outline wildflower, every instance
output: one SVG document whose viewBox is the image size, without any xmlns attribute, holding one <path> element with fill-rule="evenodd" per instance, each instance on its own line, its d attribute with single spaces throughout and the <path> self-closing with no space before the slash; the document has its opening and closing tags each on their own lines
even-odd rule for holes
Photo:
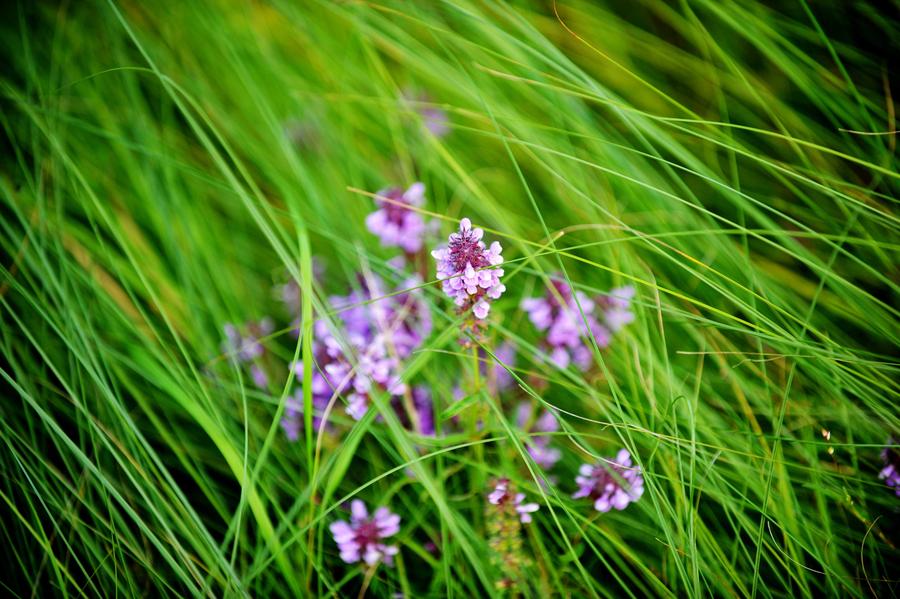
<svg viewBox="0 0 900 599">
<path fill-rule="evenodd" d="M 402 293 L 386 294 L 383 281 L 374 274 L 361 280 L 361 286 L 346 296 L 331 297 L 331 304 L 340 306 L 338 315 L 347 344 L 345 349 L 322 324 L 316 331 L 326 347 L 328 362 L 322 369 L 332 382 L 347 381 L 342 390 L 348 391 L 346 412 L 356 420 L 361 420 L 369 408 L 371 392 L 383 391 L 392 396 L 402 395 L 408 389 L 399 376 L 400 360 L 407 357 L 420 346 L 431 331 L 432 324 L 430 312 L 419 290 L 404 291 L 410 287 L 401 287 Z M 416 288 L 420 279 L 412 276 L 402 284 Z"/>
<path fill-rule="evenodd" d="M 546 409 L 532 424 L 533 408 L 530 402 L 521 402 L 517 410 L 517 425 L 522 429 L 532 433 L 552 433 L 559 430 L 559 424 L 554 414 Z M 527 450 L 536 463 L 545 470 L 549 470 L 558 462 L 562 455 L 560 450 L 550 447 L 550 438 L 545 436 L 533 436 L 525 444 Z"/>
<path fill-rule="evenodd" d="M 384 309 L 381 315 L 382 331 L 400 358 L 406 358 L 415 350 L 419 348 L 431 332 L 433 326 L 430 309 L 425 301 L 421 290 L 422 280 L 418 275 L 411 275 L 404 280 L 387 300 L 380 303 L 376 308 Z"/>
<path fill-rule="evenodd" d="M 446 112 L 442 109 L 435 107 L 423 107 L 418 110 L 419 114 L 423 120 L 425 127 L 434 135 L 439 138 L 448 134 L 450 130 L 448 117 Z"/>
<path fill-rule="evenodd" d="M 487 496 L 486 513 L 487 532 L 491 559 L 503 574 L 503 578 L 497 582 L 498 589 L 524 588 L 528 586 L 523 574 L 530 564 L 530 558 L 525 554 L 521 533 L 522 525 L 531 522 L 532 518 L 531 514 L 540 508 L 537 503 L 524 503 L 525 497 L 523 493 L 516 493 L 509 478 L 500 478 Z"/>
<path fill-rule="evenodd" d="M 268 386 L 268 377 L 264 369 L 258 362 L 265 355 L 265 348 L 261 339 L 271 333 L 274 329 L 272 318 L 266 317 L 259 321 L 247 323 L 243 328 L 244 334 L 233 323 L 226 323 L 223 328 L 226 338 L 222 345 L 222 351 L 234 357 L 238 363 L 250 364 L 249 369 L 251 380 L 257 388 L 264 389 Z"/>
<path fill-rule="evenodd" d="M 885 480 L 886 484 L 894 489 L 897 496 L 900 496 L 900 448 L 896 439 L 892 437 L 888 439 L 887 445 L 882 451 L 881 455 L 885 465 L 879 474 L 879 478 Z"/>
<path fill-rule="evenodd" d="M 368 566 L 373 566 L 382 561 L 388 565 L 392 565 L 393 557 L 399 550 L 396 545 L 386 545 L 383 540 L 399 532 L 400 516 L 392 513 L 387 507 L 380 507 L 370 516 L 364 502 L 358 499 L 351 501 L 351 522 L 338 521 L 331 524 L 329 528 L 339 549 L 341 559 L 347 563 L 354 563 L 363 560 Z"/>
<path fill-rule="evenodd" d="M 425 436 L 433 436 L 435 432 L 432 397 L 429 389 L 424 386 L 416 386 L 411 391 L 410 396 L 412 408 L 415 412 L 415 427 L 413 424 L 411 416 L 408 412 L 406 403 L 402 397 L 396 396 L 392 399 L 392 405 L 400 420 L 407 428 Z"/>
<path fill-rule="evenodd" d="M 380 237 L 381 243 L 384 247 L 400 246 L 407 253 L 417 253 L 422 247 L 428 228 L 421 214 L 411 208 L 423 205 L 425 187 L 423 183 L 417 181 L 404 191 L 400 188 L 391 188 L 379 191 L 376 198 L 377 210 L 366 217 L 366 225 L 370 232 Z"/>
<path fill-rule="evenodd" d="M 631 301 L 635 294 L 635 290 L 632 285 L 613 289 L 605 296 L 598 297 L 596 301 L 597 306 L 601 309 L 605 326 L 613 333 L 620 331 L 624 326 L 630 323 L 634 320 L 634 315 L 630 308 Z"/>
<path fill-rule="evenodd" d="M 461 313 L 471 310 L 476 319 L 482 320 L 487 317 L 490 308 L 489 301 L 498 299 L 505 290 L 505 286 L 499 281 L 504 273 L 502 268 L 490 268 L 503 263 L 502 248 L 498 242 L 493 242 L 488 249 L 482 240 L 483 230 L 479 228 L 473 229 L 469 218 L 463 218 L 460 222 L 459 231 L 449 235 L 449 246 L 432 251 L 432 255 L 437 261 L 437 277 L 442 280 L 443 289 L 459 308 Z"/>
<path fill-rule="evenodd" d="M 226 323 L 223 328 L 226 338 L 222 348 L 224 353 L 235 355 L 239 362 L 250 362 L 264 354 L 264 347 L 260 339 L 270 334 L 274 329 L 272 318 L 266 317 L 259 321 L 247 323 L 244 327 L 246 331 L 243 335 L 233 323 Z"/>
<path fill-rule="evenodd" d="M 481 375 L 487 378 L 493 377 L 494 392 L 498 392 L 506 390 L 512 387 L 514 383 L 514 378 L 506 368 L 515 366 L 516 360 L 516 347 L 511 341 L 505 341 L 498 346 L 494 353 L 494 359 L 491 359 L 483 349 L 479 348 L 478 353 L 480 361 L 480 365 L 479 370 Z"/>
<path fill-rule="evenodd" d="M 592 362 L 592 352 L 588 340 L 592 337 L 600 348 L 606 348 L 610 343 L 613 335 L 635 318 L 630 309 L 630 303 L 635 291 L 633 287 L 617 288 L 593 301 L 580 291 L 573 291 L 570 285 L 556 276 L 550 279 L 550 286 L 545 297 L 523 299 L 521 308 L 527 312 L 531 321 L 538 330 L 547 332 L 544 343 L 548 350 L 550 360 L 560 368 L 566 368 L 573 362 L 582 370 L 587 370 Z"/>
<path fill-rule="evenodd" d="M 260 389 L 264 389 L 268 387 L 268 383 L 269 381 L 268 376 L 264 370 L 257 364 L 252 364 L 250 367 L 250 371 L 251 379 L 256 387 Z"/>
<path fill-rule="evenodd" d="M 539 508 L 538 503 L 523 503 L 525 497 L 525 493 L 518 493 L 514 494 L 509 490 L 510 482 L 508 478 L 502 478 L 497 481 L 493 491 L 488 496 L 488 501 L 495 506 L 512 506 L 517 515 L 518 513 L 521 523 L 530 523 L 532 520 L 531 513 L 536 512 Z"/>
<path fill-rule="evenodd" d="M 587 497 L 594 501 L 594 508 L 600 512 L 607 512 L 613 507 L 620 511 L 630 503 L 638 500 L 644 492 L 643 479 L 638 466 L 632 466 L 631 456 L 626 449 L 621 449 L 614 460 L 603 460 L 594 465 L 584 464 L 580 467 L 576 482 L 580 486 L 572 498 L 580 498 Z"/>
<path fill-rule="evenodd" d="M 301 290 L 298 280 L 292 278 L 281 284 L 275 285 L 273 289 L 275 297 L 280 300 L 291 314 L 299 314 L 301 310 Z M 324 267 L 318 257 L 313 256 L 311 260 L 313 280 L 317 282 L 321 280 L 324 274 Z"/>
<path fill-rule="evenodd" d="M 423 103 L 429 102 L 428 94 L 417 93 L 413 90 L 408 89 L 403 92 L 401 99 L 401 103 L 409 106 L 421 117 L 426 128 L 434 135 L 439 138 L 444 136 L 449 133 L 450 129 L 448 124 L 449 120 L 446 112 L 442 109 L 431 106 L 424 106 Z"/>
<path fill-rule="evenodd" d="M 289 442 L 294 442 L 298 440 L 304 421 L 303 413 L 304 403 L 302 388 L 298 388 L 293 395 L 286 398 L 285 407 L 280 424 Z M 328 385 L 320 374 L 319 376 L 313 378 L 313 392 L 312 399 L 313 409 L 312 426 L 314 431 L 319 431 L 322 425 L 324 412 L 329 402 L 330 386 L 327 391 L 319 389 L 317 393 L 317 386 Z"/>
</svg>

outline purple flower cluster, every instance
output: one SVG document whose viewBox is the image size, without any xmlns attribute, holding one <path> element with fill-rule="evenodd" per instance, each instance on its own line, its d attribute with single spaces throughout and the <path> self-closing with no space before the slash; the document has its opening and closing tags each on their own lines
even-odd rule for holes
<svg viewBox="0 0 900 599">
<path fill-rule="evenodd" d="M 422 215 L 413 209 L 423 205 L 425 186 L 420 182 L 416 182 L 405 191 L 400 188 L 391 188 L 379 191 L 376 200 L 379 209 L 369 214 L 366 219 L 366 225 L 370 232 L 380 237 L 382 247 L 400 247 L 407 253 L 412 254 L 421 250 L 428 227 Z"/>
<path fill-rule="evenodd" d="M 434 107 L 420 107 L 418 112 L 422 119 L 426 128 L 434 135 L 439 138 L 443 137 L 448 134 L 450 130 L 449 123 L 449 119 L 446 112 L 442 109 Z"/>
<path fill-rule="evenodd" d="M 483 319 L 487 317 L 490 308 L 489 301 L 498 299 L 505 290 L 505 286 L 499 281 L 504 273 L 502 268 L 493 268 L 503 263 L 502 248 L 495 240 L 488 249 L 482 240 L 483 230 L 479 228 L 472 228 L 469 218 L 463 218 L 460 223 L 459 231 L 450 235 L 448 246 L 433 251 L 432 255 L 437 261 L 437 276 L 442 282 L 443 289 L 463 313 L 471 309 L 476 319 Z"/>
<path fill-rule="evenodd" d="M 407 392 L 407 386 L 400 379 L 399 372 L 400 362 L 418 348 L 431 331 L 432 325 L 430 313 L 419 291 L 408 291 L 387 296 L 383 280 L 373 275 L 362 280 L 360 288 L 345 296 L 333 296 L 330 301 L 339 311 L 338 315 L 345 343 L 341 343 L 332 333 L 325 321 L 316 321 L 314 329 L 313 354 L 316 362 L 312 380 L 314 406 L 326 405 L 333 394 L 346 395 L 348 414 L 356 420 L 361 419 L 368 410 L 371 392 L 384 391 L 393 396 L 399 396 Z M 416 277 L 411 277 L 400 286 L 401 290 L 417 286 L 421 281 Z M 302 362 L 295 365 L 297 376 L 302 377 L 303 367 Z"/>
<path fill-rule="evenodd" d="M 398 416 L 402 424 L 410 430 L 424 436 L 435 436 L 435 430 L 433 406 L 431 392 L 427 386 L 417 386 L 412 388 L 409 397 L 394 396 L 391 401 L 391 405 Z M 406 399 L 411 400 L 408 408 Z M 410 413 L 410 406 L 413 412 Z"/>
<path fill-rule="evenodd" d="M 392 565 L 393 557 L 399 550 L 397 546 L 384 544 L 384 539 L 398 533 L 400 529 L 400 516 L 392 513 L 387 507 L 380 507 L 370 516 L 364 502 L 358 499 L 351 501 L 351 522 L 338 521 L 331 524 L 329 528 L 339 549 L 341 559 L 347 563 L 355 563 L 361 560 L 371 567 L 382 561 L 388 565 Z"/>
<path fill-rule="evenodd" d="M 450 132 L 449 120 L 446 112 L 442 109 L 430 106 L 422 106 L 423 103 L 428 102 L 429 98 L 427 94 L 417 93 L 413 90 L 407 88 L 401 96 L 401 103 L 407 105 L 411 105 L 412 110 L 416 112 L 422 119 L 425 126 L 432 134 L 439 138 L 444 136 Z"/>
<path fill-rule="evenodd" d="M 531 433 L 552 433 L 559 430 L 559 424 L 554 414 L 548 410 L 544 410 L 537 419 L 533 421 L 534 411 L 531 402 L 523 402 L 518 405 L 516 422 L 521 429 Z M 546 470 L 552 469 L 555 464 L 561 459 L 562 454 L 559 449 L 550 447 L 550 438 L 546 436 L 533 436 L 525 444 L 528 453 L 540 467 Z"/>
<path fill-rule="evenodd" d="M 594 502 L 594 508 L 600 512 L 607 512 L 612 508 L 622 510 L 630 503 L 638 500 L 643 494 L 643 479 L 639 467 L 633 466 L 630 454 L 626 449 L 621 449 L 614 460 L 602 460 L 595 465 L 583 464 L 579 470 L 579 475 L 575 479 L 579 488 L 573 495 L 573 499 L 588 497 Z"/>
<path fill-rule="evenodd" d="M 602 295 L 595 298 L 596 307 L 601 311 L 603 325 L 613 334 L 617 333 L 625 326 L 633 321 L 635 317 L 631 309 L 631 302 L 635 294 L 635 289 L 632 285 L 611 289 L 606 296 Z"/>
<path fill-rule="evenodd" d="M 507 369 L 515 366 L 516 362 L 516 347 L 511 341 L 504 341 L 493 351 L 495 360 L 490 357 L 479 347 L 478 354 L 481 361 L 479 370 L 481 375 L 489 379 L 493 378 L 494 391 L 498 392 L 506 390 L 512 387 L 515 381 L 513 377 Z"/>
<path fill-rule="evenodd" d="M 519 517 L 522 523 L 530 523 L 532 519 L 531 513 L 538 511 L 539 507 L 538 503 L 523 503 L 525 499 L 525 493 L 513 493 L 510 489 L 510 480 L 507 478 L 501 478 L 497 482 L 493 490 L 488 496 L 488 500 L 490 504 L 502 507 L 511 506 Z"/>
<path fill-rule="evenodd" d="M 546 331 L 545 344 L 548 348 L 550 360 L 562 369 L 574 362 L 581 370 L 587 370 L 592 362 L 592 352 L 588 339 L 592 336 L 600 348 L 608 347 L 613 335 L 635 318 L 629 307 L 635 290 L 631 287 L 613 289 L 608 295 L 592 300 L 580 291 L 573 291 L 569 284 L 557 277 L 550 279 L 550 287 L 544 297 L 523 299 L 521 306 L 528 314 L 531 321 L 539 331 Z"/>
<path fill-rule="evenodd" d="M 262 389 L 268 386 L 268 378 L 265 372 L 258 362 L 265 355 L 265 348 L 261 339 L 272 333 L 274 329 L 272 318 L 266 317 L 259 321 L 247 323 L 242 327 L 243 332 L 235 325 L 231 323 L 226 323 L 223 328 L 226 339 L 222 345 L 222 352 L 234 357 L 240 364 L 250 364 L 249 368 L 251 377 L 255 386 Z"/>
<path fill-rule="evenodd" d="M 900 497 L 900 448 L 896 439 L 890 438 L 886 446 L 882 451 L 881 455 L 885 465 L 879 474 L 879 478 L 885 480 L 886 485 L 894 489 L 896 495 Z"/>
<path fill-rule="evenodd" d="M 303 414 L 304 404 L 302 388 L 298 388 L 293 395 L 286 398 L 285 407 L 280 424 L 287 439 L 291 442 L 297 441 L 302 430 L 304 421 Z M 321 427 L 331 392 L 330 387 L 326 389 L 315 389 L 315 384 L 327 385 L 324 378 L 313 376 L 313 413 L 312 422 L 313 430 L 317 432 Z"/>
</svg>

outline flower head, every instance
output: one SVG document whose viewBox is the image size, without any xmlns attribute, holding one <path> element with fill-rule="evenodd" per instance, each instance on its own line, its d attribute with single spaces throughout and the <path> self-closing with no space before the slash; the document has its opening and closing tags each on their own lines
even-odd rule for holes
<svg viewBox="0 0 900 599">
<path fill-rule="evenodd" d="M 371 392 L 385 391 L 392 396 L 402 395 L 408 389 L 400 377 L 400 361 L 418 348 L 431 331 L 432 325 L 430 312 L 417 287 L 421 281 L 418 277 L 411 277 L 402 283 L 399 293 L 387 294 L 383 280 L 373 274 L 360 280 L 360 287 L 346 296 L 331 297 L 331 305 L 336 305 L 346 343 L 339 343 L 324 324 L 317 323 L 317 339 L 324 344 L 327 364 L 323 368 L 333 388 L 337 385 L 347 392 L 347 413 L 356 420 L 361 420 L 369 408 Z"/>
<path fill-rule="evenodd" d="M 435 436 L 435 430 L 432 397 L 429 388 L 424 386 L 417 386 L 412 388 L 410 395 L 412 401 L 411 406 L 415 414 L 410 414 L 404 397 L 397 396 L 393 397 L 391 404 L 403 425 L 417 433 L 426 436 Z"/>
<path fill-rule="evenodd" d="M 268 386 L 269 379 L 265 370 L 258 362 L 265 354 L 265 348 L 261 339 L 270 334 L 274 329 L 272 318 L 266 317 L 257 322 L 250 322 L 239 328 L 231 323 L 226 323 L 223 328 L 226 338 L 222 345 L 222 352 L 234 357 L 236 361 L 242 364 L 249 364 L 250 379 L 257 388 L 264 389 Z"/>
<path fill-rule="evenodd" d="M 266 317 L 257 322 L 248 322 L 242 328 L 243 332 L 235 325 L 227 322 L 223 327 L 226 339 L 222 346 L 222 352 L 234 355 L 239 362 L 251 362 L 264 354 L 264 347 L 260 339 L 272 333 L 274 326 L 272 318 Z"/>
<path fill-rule="evenodd" d="M 400 246 L 407 253 L 417 253 L 422 247 L 428 228 L 421 214 L 411 208 L 420 207 L 424 202 L 425 185 L 418 182 L 413 184 L 405 191 L 400 188 L 389 188 L 378 192 L 376 201 L 378 209 L 366 217 L 366 224 L 369 231 L 380 237 L 382 245 L 386 247 Z"/>
<path fill-rule="evenodd" d="M 286 398 L 285 407 L 280 424 L 289 442 L 297 441 L 304 425 L 303 409 L 304 403 L 302 388 L 298 388 L 293 395 Z M 317 393 L 315 388 L 319 385 L 326 384 L 323 377 L 313 376 L 313 394 L 312 398 L 313 408 L 312 426 L 314 431 L 318 432 L 321 427 L 324 413 L 329 401 L 330 387 L 328 391 L 321 390 Z"/>
<path fill-rule="evenodd" d="M 423 107 L 418 110 L 426 128 L 434 135 L 439 138 L 448 134 L 450 130 L 448 117 L 446 112 L 442 109 L 434 107 Z"/>
<path fill-rule="evenodd" d="M 546 409 L 536 420 L 532 421 L 534 412 L 531 402 L 521 402 L 517 409 L 517 425 L 522 429 L 532 433 L 552 433 L 559 430 L 559 424 L 554 414 Z M 525 444 L 527 451 L 538 465 L 546 470 L 550 469 L 558 462 L 562 455 L 559 449 L 550 447 L 550 438 L 546 436 L 533 436 Z"/>
<path fill-rule="evenodd" d="M 496 483 L 494 488 L 488 496 L 488 502 L 500 508 L 512 508 L 514 512 L 518 515 L 522 523 L 528 523 L 532 521 L 531 513 L 538 511 L 539 507 L 538 503 L 523 503 L 525 497 L 525 493 L 513 493 L 510 489 L 511 484 L 509 478 L 501 478 Z"/>
<path fill-rule="evenodd" d="M 599 323 L 593 314 L 595 303 L 580 291 L 575 291 L 564 281 L 558 278 L 552 278 L 545 297 L 523 299 L 521 306 L 528 314 L 531 321 L 539 331 L 546 331 L 545 344 L 549 350 L 550 358 L 559 368 L 566 368 L 572 361 L 583 370 L 587 369 L 592 361 L 592 353 L 587 340 L 591 334 L 601 348 L 608 345 L 611 335 L 608 329 Z"/>
<path fill-rule="evenodd" d="M 635 318 L 630 309 L 630 301 L 634 294 L 634 287 L 617 288 L 593 301 L 580 291 L 574 291 L 568 283 L 558 277 L 550 279 L 550 285 L 544 297 L 523 299 L 521 306 L 527 313 L 534 326 L 540 331 L 546 331 L 544 342 L 552 362 L 562 369 L 574 362 L 581 370 L 588 370 L 593 360 L 590 338 L 602 349 L 610 344 L 613 335 Z"/>
<path fill-rule="evenodd" d="M 399 532 L 400 516 L 392 513 L 385 507 L 380 507 L 370 516 L 364 502 L 357 499 L 351 502 L 351 522 L 338 521 L 331 524 L 329 528 L 339 549 L 341 559 L 347 563 L 353 563 L 363 560 L 367 565 L 372 566 L 382 561 L 388 565 L 392 565 L 393 557 L 399 550 L 397 546 L 387 546 L 383 540 Z"/>
<path fill-rule="evenodd" d="M 885 465 L 879 474 L 879 478 L 885 480 L 886 484 L 894 489 L 897 496 L 900 496 L 900 447 L 897 440 L 892 437 L 888 439 L 887 445 L 882 451 L 881 455 Z"/>
<path fill-rule="evenodd" d="M 514 385 L 515 380 L 507 369 L 516 365 L 516 347 L 511 341 L 504 341 L 495 349 L 493 358 L 485 352 L 481 347 L 477 349 L 480 362 L 479 370 L 481 375 L 487 379 L 493 379 L 494 392 L 505 391 Z"/>
<path fill-rule="evenodd" d="M 621 449 L 614 460 L 602 460 L 595 465 L 583 464 L 576 479 L 579 489 L 573 494 L 573 498 L 580 498 L 587 497 L 594 501 L 594 508 L 600 512 L 607 512 L 612 508 L 622 510 L 630 503 L 638 500 L 644 492 L 643 481 L 640 470 L 637 466 L 633 466 L 630 454 L 626 449 Z"/>
<path fill-rule="evenodd" d="M 471 310 L 477 320 L 486 318 L 490 310 L 489 302 L 498 299 L 505 290 L 505 286 L 499 281 L 504 273 L 502 268 L 493 268 L 503 263 L 502 248 L 496 240 L 488 248 L 482 240 L 483 230 L 479 228 L 472 228 L 469 218 L 463 218 L 460 222 L 459 231 L 450 235 L 448 246 L 433 251 L 432 255 L 437 261 L 437 277 L 442 280 L 442 287 L 446 294 L 452 299 L 462 312 Z"/>
<path fill-rule="evenodd" d="M 601 309 L 603 321 L 606 327 L 613 333 L 620 331 L 624 326 L 632 322 L 635 318 L 634 314 L 631 310 L 631 301 L 635 294 L 635 290 L 632 285 L 613 289 L 605 296 L 598 297 L 596 301 L 597 306 Z"/>
<path fill-rule="evenodd" d="M 401 103 L 408 106 L 416 113 L 420 116 L 426 128 L 434 135 L 439 138 L 444 136 L 450 131 L 447 113 L 443 109 L 432 106 L 424 105 L 429 99 L 428 95 L 424 93 L 418 93 L 412 89 L 405 89 L 401 97 Z"/>
</svg>

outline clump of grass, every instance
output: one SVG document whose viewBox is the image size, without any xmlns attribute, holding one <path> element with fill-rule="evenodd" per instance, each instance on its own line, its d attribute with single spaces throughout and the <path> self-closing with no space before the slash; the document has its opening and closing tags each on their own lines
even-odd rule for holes
<svg viewBox="0 0 900 599">
<path fill-rule="evenodd" d="M 886 440 L 898 431 L 898 181 L 890 57 L 896 54 L 898 20 L 875 5 L 770 7 L 754 2 L 382 3 L 144 3 L 108 1 L 52 6 L 20 2 L 2 19 L 4 159 L 0 171 L 0 343 L 3 541 L 9 549 L 2 585 L 16 595 L 482 596 L 502 592 L 532 596 L 864 596 L 897 588 L 898 500 L 880 475 Z M 433 323 L 410 352 L 388 365 L 397 380 L 375 381 L 350 413 L 351 392 L 323 392 L 325 339 L 347 378 L 359 373 L 381 324 L 354 340 L 348 333 L 347 309 L 372 310 L 414 294 Z M 434 250 L 465 216 L 503 246 L 504 291 L 477 313 L 457 312 L 435 277 Z M 387 247 L 366 226 L 367 216 L 416 182 L 425 184 L 423 246 Z M 598 468 L 595 478 L 625 490 L 636 477 L 612 459 L 624 447 L 642 481 L 642 496 L 617 495 L 625 510 L 596 511 L 575 480 L 583 463 Z M 518 526 L 511 498 L 499 523 L 487 497 L 501 477 L 541 507 Z M 612 289 L 633 289 L 627 325 L 611 334 Z M 534 298 L 569 307 L 545 327 Z M 351 520 L 353 500 L 390 510 Z M 495 552 L 500 527 L 516 568 Z M 331 527 L 360 532 L 339 549 Z M 569 333 L 551 341 L 547 331 L 557 322 Z"/>
</svg>

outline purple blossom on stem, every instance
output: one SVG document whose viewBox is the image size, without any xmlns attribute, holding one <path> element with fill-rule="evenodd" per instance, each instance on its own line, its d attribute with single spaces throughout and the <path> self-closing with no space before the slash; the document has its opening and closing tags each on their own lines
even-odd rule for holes
<svg viewBox="0 0 900 599">
<path fill-rule="evenodd" d="M 532 519 L 531 513 L 538 511 L 540 506 L 536 503 L 523 503 L 525 497 L 525 493 L 513 493 L 510 489 L 511 484 L 509 478 L 502 478 L 497 481 L 494 488 L 488 496 L 488 501 L 493 505 L 502 507 L 511 505 L 522 523 L 530 523 Z"/>
<path fill-rule="evenodd" d="M 271 318 L 266 317 L 257 322 L 248 322 L 243 328 L 245 333 L 241 333 L 237 326 L 231 323 L 226 323 L 223 328 L 226 338 L 222 348 L 223 352 L 234 355 L 239 362 L 250 362 L 264 354 L 264 347 L 260 339 L 272 333 L 275 327 Z"/>
<path fill-rule="evenodd" d="M 584 464 L 580 467 L 576 482 L 580 487 L 572 497 L 577 499 L 587 497 L 593 500 L 595 509 L 600 512 L 606 513 L 612 508 L 623 510 L 629 503 L 637 501 L 642 495 L 644 490 L 642 474 L 637 466 L 633 466 L 630 454 L 626 449 L 621 449 L 614 460 L 602 460 L 594 465 Z"/>
<path fill-rule="evenodd" d="M 406 252 L 411 254 L 417 252 L 422 248 L 424 237 L 429 229 L 422 215 L 411 208 L 421 207 L 424 202 L 425 185 L 417 181 L 405 191 L 399 188 L 391 188 L 379 191 L 376 200 L 378 209 L 367 216 L 366 225 L 370 232 L 380 237 L 382 246 L 387 247 L 399 246 Z"/>
<path fill-rule="evenodd" d="M 393 397 L 404 394 L 408 389 L 399 376 L 400 361 L 417 349 L 431 332 L 432 324 L 430 312 L 419 290 L 405 291 L 420 285 L 420 279 L 412 276 L 404 282 L 399 293 L 388 295 L 385 291 L 383 281 L 374 274 L 361 280 L 361 287 L 346 296 L 331 297 L 331 304 L 338 306 L 338 316 L 346 342 L 343 346 L 331 333 L 323 321 L 316 322 L 314 352 L 329 388 L 340 394 L 346 393 L 347 413 L 356 420 L 361 420 L 368 410 L 372 392 L 385 392 Z"/>
<path fill-rule="evenodd" d="M 223 328 L 226 338 L 222 345 L 222 352 L 234 357 L 238 363 L 249 364 L 249 371 L 252 382 L 257 388 L 264 389 L 268 387 L 268 377 L 264 369 L 258 362 L 265 355 L 265 348 L 261 339 L 272 333 L 275 327 L 271 318 L 265 317 L 259 321 L 247 323 L 242 327 L 243 332 L 232 323 L 226 323 Z"/>
<path fill-rule="evenodd" d="M 548 410 L 544 410 L 538 418 L 532 422 L 534 411 L 531 402 L 521 402 L 517 409 L 517 425 L 522 429 L 532 433 L 552 433 L 559 430 L 559 424 L 554 414 Z M 561 458 L 562 454 L 559 449 L 550 447 L 550 438 L 546 436 L 532 436 L 525 444 L 528 453 L 541 468 L 549 471 Z"/>
<path fill-rule="evenodd" d="M 432 255 L 437 261 L 437 276 L 442 282 L 443 289 L 459 308 L 461 313 L 471 310 L 476 319 L 486 319 L 490 309 L 489 302 L 498 299 L 505 290 L 505 286 L 499 281 L 503 274 L 503 269 L 494 267 L 503 263 L 502 248 L 495 240 L 488 249 L 482 240 L 483 230 L 479 228 L 472 228 L 469 218 L 463 218 L 460 222 L 459 231 L 450 235 L 448 246 L 433 251 Z"/>
<path fill-rule="evenodd" d="M 528 314 L 531 321 L 538 330 L 547 332 L 545 343 L 548 348 L 552 362 L 561 368 L 566 368 L 573 361 L 581 370 L 586 370 L 592 362 L 592 353 L 586 338 L 592 335 L 600 347 L 608 346 L 611 334 L 607 328 L 601 325 L 593 314 L 595 303 L 581 292 L 573 290 L 566 282 L 553 277 L 546 295 L 540 298 L 530 298 L 523 300 L 521 306 Z"/>
<path fill-rule="evenodd" d="M 515 381 L 512 375 L 508 371 L 506 367 L 514 367 L 516 363 L 516 347 L 511 341 L 505 341 L 498 346 L 494 352 L 494 358 L 491 358 L 483 349 L 479 348 L 478 351 L 479 359 L 481 360 L 479 369 L 481 376 L 489 378 L 493 375 L 495 390 L 497 392 L 503 391 L 512 387 Z"/>
<path fill-rule="evenodd" d="M 597 298 L 596 303 L 602 312 L 603 321 L 607 328 L 613 333 L 619 332 L 626 325 L 632 322 L 635 318 L 634 314 L 631 310 L 631 301 L 635 294 L 635 290 L 633 286 L 626 286 L 618 288 L 614 288 L 605 296 L 601 296 Z"/>
<path fill-rule="evenodd" d="M 299 316 L 301 309 L 301 289 L 298 280 L 291 278 L 284 283 L 276 285 L 273 289 L 275 297 L 283 303 L 289 313 L 297 316 L 293 323 L 295 327 L 294 331 L 295 335 L 299 335 Z M 312 256 L 312 272 L 314 281 L 320 281 L 324 273 L 324 267 L 318 257 Z"/>
<path fill-rule="evenodd" d="M 298 388 L 293 395 L 286 398 L 285 407 L 280 424 L 288 441 L 293 442 L 297 441 L 304 426 L 304 402 L 302 389 Z M 316 379 L 314 376 L 314 390 L 312 399 L 313 405 L 313 413 L 312 424 L 314 432 L 318 432 L 322 425 L 324 413 L 329 401 L 329 394 L 325 392 L 315 393 Z M 318 378 L 324 384 L 324 379 Z"/>
<path fill-rule="evenodd" d="M 331 524 L 329 528 L 339 549 L 341 559 L 347 563 L 355 563 L 361 560 L 371 567 L 383 561 L 387 565 L 392 565 L 393 558 L 399 551 L 397 546 L 384 544 L 384 539 L 399 533 L 400 516 L 392 513 L 387 507 L 380 507 L 370 516 L 363 501 L 356 499 L 351 502 L 351 522 L 338 521 Z"/>
<path fill-rule="evenodd" d="M 443 137 L 448 134 L 450 130 L 449 123 L 449 119 L 446 112 L 442 109 L 435 107 L 421 107 L 418 111 L 423 120 L 425 127 L 434 135 L 439 138 Z"/>
<path fill-rule="evenodd" d="M 260 389 L 264 389 L 268 387 L 269 379 L 265 371 L 257 364 L 252 364 L 250 367 L 250 371 L 251 379 L 256 387 Z"/>
<path fill-rule="evenodd" d="M 416 386 L 411 391 L 410 396 L 412 408 L 415 412 L 416 422 L 414 426 L 406 405 L 405 398 L 400 396 L 393 397 L 391 403 L 402 424 L 415 432 L 424 436 L 435 436 L 435 431 L 432 396 L 430 390 L 424 386 Z"/>
<path fill-rule="evenodd" d="M 416 93 L 414 90 L 406 89 L 401 97 L 401 102 L 407 105 L 411 105 L 412 110 L 416 112 L 422 119 L 425 126 L 432 134 L 439 138 L 444 136 L 450 131 L 449 124 L 449 120 L 446 111 L 438 107 L 422 105 L 429 100 L 428 94 Z"/>
<path fill-rule="evenodd" d="M 580 291 L 574 291 L 569 284 L 557 277 L 550 279 L 550 286 L 544 297 L 524 299 L 520 305 L 528 314 L 530 320 L 539 331 L 547 331 L 544 343 L 548 350 L 551 361 L 562 369 L 574 363 L 582 370 L 588 370 L 593 359 L 589 338 L 593 337 L 599 348 L 605 348 L 610 344 L 613 334 L 635 319 L 630 309 L 630 302 L 635 292 L 633 287 L 623 287 L 612 290 L 608 295 L 592 300 Z"/>
<path fill-rule="evenodd" d="M 894 489 L 896 495 L 900 497 L 900 447 L 897 442 L 893 437 L 888 439 L 886 447 L 882 450 L 881 455 L 885 465 L 879 474 L 879 478 L 885 480 L 886 485 Z"/>
</svg>

